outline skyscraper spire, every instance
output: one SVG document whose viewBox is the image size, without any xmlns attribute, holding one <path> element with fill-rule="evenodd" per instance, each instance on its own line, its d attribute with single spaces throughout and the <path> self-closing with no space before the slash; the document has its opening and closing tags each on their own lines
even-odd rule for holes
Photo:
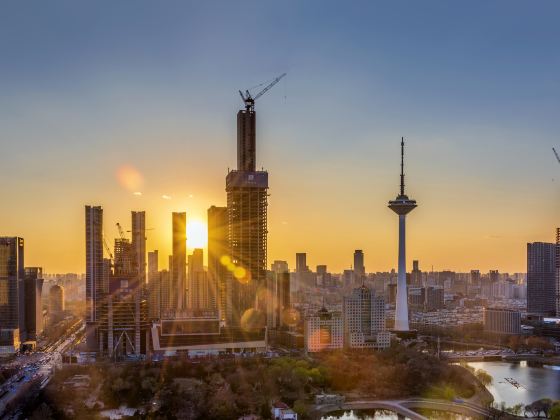
<svg viewBox="0 0 560 420">
<path fill-rule="evenodd" d="M 404 187 L 405 189 L 404 180 L 404 137 L 402 137 L 401 140 L 401 175 L 400 194 L 402 196 L 404 196 Z"/>
</svg>

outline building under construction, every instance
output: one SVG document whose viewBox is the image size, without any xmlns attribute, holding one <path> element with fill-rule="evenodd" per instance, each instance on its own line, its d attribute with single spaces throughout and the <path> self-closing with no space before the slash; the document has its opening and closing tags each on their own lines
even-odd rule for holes
<svg viewBox="0 0 560 420">
<path fill-rule="evenodd" d="M 240 93 L 246 107 L 237 113 L 237 170 L 229 171 L 226 179 L 228 230 L 228 242 L 231 259 L 226 289 L 227 296 L 226 309 L 226 318 L 229 325 L 253 328 L 264 326 L 266 314 L 266 292 L 267 230 L 267 206 L 268 172 L 256 170 L 256 115 L 254 107 L 255 100 L 261 96 L 282 78 L 285 74 L 277 78 L 253 98 L 249 92 Z"/>
<path fill-rule="evenodd" d="M 135 250 L 137 246 L 121 234 L 121 238 L 115 240 L 113 269 L 109 274 L 107 294 L 102 298 L 101 312 L 98 318 L 98 329 L 97 336 L 100 352 L 105 355 L 115 358 L 125 356 L 146 354 L 149 348 L 149 331 L 148 308 L 146 296 L 146 288 L 138 266 L 138 261 Z"/>
</svg>

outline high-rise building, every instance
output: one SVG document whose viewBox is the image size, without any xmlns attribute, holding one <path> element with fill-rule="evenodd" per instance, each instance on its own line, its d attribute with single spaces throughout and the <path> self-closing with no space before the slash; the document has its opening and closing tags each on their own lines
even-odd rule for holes
<svg viewBox="0 0 560 420">
<path fill-rule="evenodd" d="M 207 274 L 204 269 L 203 262 L 203 249 L 197 247 L 188 258 L 188 278 L 187 299 L 189 311 L 196 311 L 209 310 L 213 308 L 209 301 Z"/>
<path fill-rule="evenodd" d="M 446 308 L 445 307 L 445 300 L 444 288 L 441 286 L 431 286 L 426 288 L 426 311 L 432 311 Z"/>
<path fill-rule="evenodd" d="M 56 284 L 49 289 L 49 301 L 48 310 L 50 323 L 55 323 L 61 320 L 63 313 L 65 309 L 65 304 L 64 287 L 60 285 Z"/>
<path fill-rule="evenodd" d="M 556 228 L 556 247 L 555 262 L 556 268 L 555 266 L 556 276 L 556 317 L 560 317 L 560 228 Z"/>
<path fill-rule="evenodd" d="M 306 288 L 311 288 L 316 286 L 316 275 L 309 268 L 307 264 L 307 253 L 296 253 L 296 260 L 295 281 L 293 286 L 295 291 L 300 290 Z"/>
<path fill-rule="evenodd" d="M 132 217 L 132 227 L 131 231 L 132 235 L 132 247 L 133 245 L 139 276 L 139 281 L 142 286 L 146 284 L 146 239 L 145 216 L 145 211 L 132 211 L 131 215 Z"/>
<path fill-rule="evenodd" d="M 475 287 L 480 287 L 481 283 L 481 278 L 480 271 L 478 270 L 471 270 L 470 275 L 470 284 Z"/>
<path fill-rule="evenodd" d="M 86 322 L 92 324 L 96 323 L 97 317 L 97 310 L 105 292 L 103 278 L 104 274 L 103 253 L 103 209 L 99 206 L 85 206 L 86 250 Z M 88 338 L 92 336 L 88 334 Z"/>
<path fill-rule="evenodd" d="M 306 253 L 296 253 L 296 272 L 305 272 L 309 270 L 306 260 Z"/>
<path fill-rule="evenodd" d="M 375 291 L 363 286 L 353 289 L 352 294 L 343 298 L 344 330 L 344 334 L 345 346 L 351 348 L 363 348 L 382 349 L 390 346 L 390 333 L 386 331 L 385 320 L 385 299 L 381 296 L 376 296 Z"/>
<path fill-rule="evenodd" d="M 0 237 L 0 347 L 0 351 L 13 353 L 19 350 L 20 340 L 25 340 L 24 279 L 24 242 L 23 238 L 15 237 Z"/>
<path fill-rule="evenodd" d="M 98 340 L 100 352 L 111 357 L 146 354 L 149 346 L 148 304 L 143 293 L 144 289 L 141 281 L 135 253 L 135 248 L 129 240 L 125 238 L 115 239 L 114 258 L 114 269 L 109 281 L 109 294 L 103 302 L 98 321 Z"/>
<path fill-rule="evenodd" d="M 186 213 L 182 212 L 173 212 L 172 217 L 172 229 L 173 233 L 172 246 L 172 275 L 171 300 L 174 310 L 181 311 L 185 309 L 186 279 L 186 264 L 187 260 L 186 251 Z"/>
<path fill-rule="evenodd" d="M 389 202 L 389 208 L 399 215 L 399 247 L 398 274 L 397 291 L 395 317 L 395 330 L 400 331 L 409 331 L 408 312 L 406 274 L 406 215 L 417 207 L 416 201 L 411 199 L 405 194 L 404 171 L 404 137 L 401 142 L 401 173 L 400 194 L 393 200 Z"/>
<path fill-rule="evenodd" d="M 226 320 L 226 310 L 232 305 L 227 303 L 228 293 L 227 283 L 228 279 L 228 271 L 226 265 L 222 261 L 229 258 L 228 241 L 228 224 L 227 207 L 221 207 L 211 206 L 208 210 L 207 214 L 208 232 L 208 268 L 209 298 L 211 302 L 214 302 L 214 309 L 218 309 L 220 320 Z"/>
<path fill-rule="evenodd" d="M 25 320 L 26 340 L 37 340 L 37 336 L 43 331 L 42 295 L 43 279 L 42 268 L 38 267 L 25 267 L 24 274 L 24 284 Z"/>
<path fill-rule="evenodd" d="M 246 109 L 239 111 L 237 117 L 237 170 L 230 171 L 226 177 L 229 255 L 235 270 L 228 275 L 228 300 L 231 310 L 227 311 L 229 325 L 240 325 L 244 322 L 248 328 L 264 327 L 258 324 L 266 317 L 266 300 L 260 290 L 266 290 L 267 240 L 267 205 L 268 173 L 264 171 L 256 171 L 256 116 L 253 102 L 246 102 Z M 257 323 L 245 322 L 248 318 L 259 319 Z"/>
<path fill-rule="evenodd" d="M 416 287 L 420 287 L 424 286 L 422 276 L 422 272 L 419 268 L 419 261 L 417 260 L 413 260 L 413 268 L 410 274 L 410 284 Z"/>
<path fill-rule="evenodd" d="M 408 294 L 409 304 L 411 308 L 418 310 L 423 310 L 425 306 L 426 300 L 426 289 L 423 287 L 415 287 L 411 286 L 408 290 Z"/>
<path fill-rule="evenodd" d="M 490 270 L 489 273 L 489 280 L 491 284 L 494 284 L 498 282 L 500 278 L 499 270 Z"/>
<path fill-rule="evenodd" d="M 159 264 L 159 257 L 158 250 L 148 252 L 147 274 L 148 294 L 148 310 L 150 319 L 159 319 L 161 316 L 161 285 L 159 272 L 158 268 Z"/>
<path fill-rule="evenodd" d="M 330 312 L 323 308 L 317 314 L 306 317 L 304 324 L 304 344 L 306 352 L 317 352 L 327 350 L 341 349 L 344 345 L 344 322 L 343 318 L 339 312 Z"/>
<path fill-rule="evenodd" d="M 282 260 L 275 260 L 271 265 L 271 271 L 276 272 L 289 272 L 289 267 L 287 262 Z"/>
<path fill-rule="evenodd" d="M 331 273 L 328 272 L 327 267 L 326 265 L 317 265 L 316 270 L 316 281 L 318 286 L 325 287 L 330 287 L 334 286 L 333 278 L 332 277 Z"/>
<path fill-rule="evenodd" d="M 482 284 L 479 270 L 471 270 L 467 288 L 467 295 L 472 298 L 482 295 Z"/>
<path fill-rule="evenodd" d="M 174 301 L 172 300 L 175 294 L 172 291 L 172 272 L 168 270 L 162 270 L 158 272 L 160 287 L 160 318 L 165 318 L 169 319 L 175 316 L 174 305 Z"/>
<path fill-rule="evenodd" d="M 355 249 L 353 259 L 354 257 L 354 272 L 357 279 L 362 280 L 363 276 L 364 278 L 365 276 L 364 255 L 362 250 L 356 250 Z"/>
<path fill-rule="evenodd" d="M 287 325 L 287 321 L 289 317 L 290 301 L 290 275 L 288 265 L 285 261 L 277 261 L 271 265 L 272 271 L 268 273 L 267 283 L 268 281 L 267 294 L 268 301 L 267 314 L 267 326 L 270 328 L 278 328 L 282 326 Z"/>
<path fill-rule="evenodd" d="M 527 309 L 528 313 L 550 316 L 556 314 L 556 260 L 556 244 L 550 243 L 535 242 L 527 244 Z"/>
</svg>

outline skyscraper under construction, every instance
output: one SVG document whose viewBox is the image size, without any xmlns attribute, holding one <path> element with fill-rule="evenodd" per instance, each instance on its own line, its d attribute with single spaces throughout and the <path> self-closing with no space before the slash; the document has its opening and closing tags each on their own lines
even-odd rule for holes
<svg viewBox="0 0 560 420">
<path fill-rule="evenodd" d="M 95 335 L 90 334 L 95 340 L 99 354 L 111 357 L 146 354 L 149 350 L 148 321 L 148 306 L 146 298 L 145 271 L 144 264 L 145 258 L 138 254 L 137 248 L 141 253 L 145 246 L 144 212 L 132 212 L 132 241 L 126 238 L 119 224 L 120 238 L 115 240 L 114 251 L 114 258 L 107 245 L 107 250 L 111 259 L 102 259 L 102 250 L 98 252 L 101 242 L 102 211 L 100 207 L 86 207 L 86 231 L 88 263 L 88 270 L 96 265 L 100 265 L 99 273 L 92 269 L 91 279 L 97 283 L 91 286 L 93 299 L 92 309 L 94 313 L 93 325 L 95 329 Z M 90 264 L 90 254 L 101 258 L 101 263 L 91 258 L 97 264 Z M 93 220 L 95 229 L 92 229 L 90 225 Z"/>
<path fill-rule="evenodd" d="M 237 115 L 237 170 L 230 171 L 226 178 L 228 230 L 228 242 L 231 261 L 228 266 L 230 273 L 227 282 L 227 295 L 226 319 L 229 325 L 256 328 L 264 326 L 266 314 L 267 214 L 268 172 L 256 170 L 256 114 L 254 108 L 255 101 L 282 78 L 285 74 L 277 78 L 253 98 L 249 92 L 240 93 L 245 104 L 245 109 L 240 110 Z"/>
</svg>

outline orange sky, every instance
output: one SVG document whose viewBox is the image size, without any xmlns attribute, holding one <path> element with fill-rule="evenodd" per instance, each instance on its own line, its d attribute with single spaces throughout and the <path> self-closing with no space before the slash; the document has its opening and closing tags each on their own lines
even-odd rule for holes
<svg viewBox="0 0 560 420">
<path fill-rule="evenodd" d="M 367 271 L 389 270 L 397 266 L 397 217 L 386 206 L 398 194 L 399 144 L 402 135 L 407 141 L 407 193 L 420 204 L 408 217 L 408 268 L 416 258 L 423 269 L 526 271 L 526 242 L 554 240 L 554 229 L 560 225 L 560 168 L 552 153 L 552 146 L 560 150 L 558 24 L 559 3 L 533 4 L 523 2 L 466 2 L 460 4 L 409 2 L 406 14 L 401 4 L 365 2 L 342 8 L 339 2 L 289 2 L 278 8 L 255 2 L 177 2 L 165 5 L 139 0 L 131 7 L 125 0 L 108 8 L 101 2 L 82 2 L 76 7 L 57 7 L 48 2 L 36 2 L 31 13 L 24 1 L 5 4 L 0 34 L 0 55 L 3 59 L 0 85 L 0 235 L 26 238 L 26 264 L 42 266 L 47 273 L 85 271 L 84 204 L 101 205 L 105 211 L 105 234 L 110 238 L 117 236 L 116 221 L 130 230 L 130 210 L 147 211 L 148 250 L 159 249 L 163 266 L 171 247 L 171 211 L 187 211 L 187 218 L 205 221 L 208 206 L 225 204 L 225 175 L 236 163 L 236 114 L 242 104 L 237 91 L 255 86 L 287 71 L 287 76 L 257 101 L 257 165 L 270 171 L 268 260 L 285 259 L 293 269 L 295 252 L 307 252 L 310 267 L 325 263 L 333 273 L 350 267 L 354 249 L 364 249 Z M 249 36 L 243 26 L 248 16 L 253 35 Z"/>
</svg>

